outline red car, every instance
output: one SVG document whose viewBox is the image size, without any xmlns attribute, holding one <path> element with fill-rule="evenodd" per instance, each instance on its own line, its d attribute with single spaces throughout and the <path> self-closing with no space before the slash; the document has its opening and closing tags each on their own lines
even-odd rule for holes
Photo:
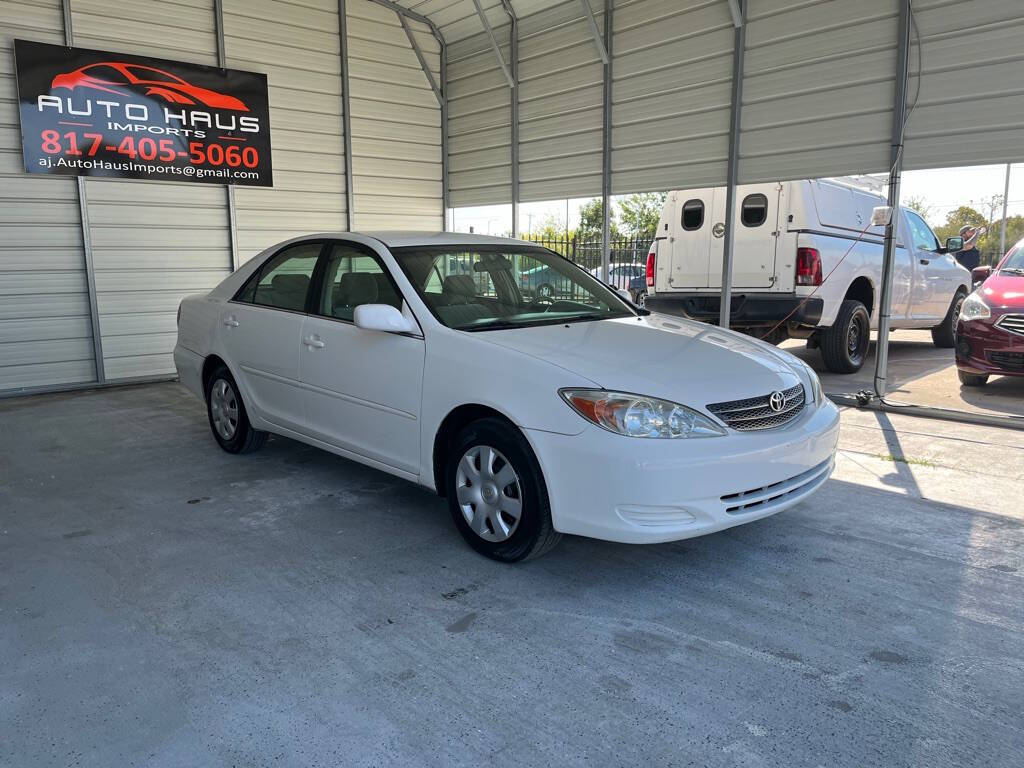
<svg viewBox="0 0 1024 768">
<path fill-rule="evenodd" d="M 69 89 L 84 88 L 118 94 L 133 93 L 160 98 L 172 104 L 197 105 L 218 109 L 248 111 L 248 107 L 240 100 L 235 97 L 193 85 L 177 76 L 162 70 L 137 64 L 114 62 L 104 62 L 85 66 L 71 72 L 58 75 L 52 80 L 52 89 L 65 88 Z"/>
<path fill-rule="evenodd" d="M 995 268 L 983 267 L 974 270 L 975 277 L 985 279 L 981 286 L 964 300 L 957 325 L 955 352 L 960 382 L 968 387 L 985 385 L 991 375 L 1024 376 L 1024 239 L 1010 249 Z"/>
</svg>

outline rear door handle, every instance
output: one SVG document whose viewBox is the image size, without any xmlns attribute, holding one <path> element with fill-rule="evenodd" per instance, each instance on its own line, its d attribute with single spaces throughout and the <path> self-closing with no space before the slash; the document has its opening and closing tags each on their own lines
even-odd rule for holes
<svg viewBox="0 0 1024 768">
<path fill-rule="evenodd" d="M 230 327 L 238 327 L 239 323 L 234 316 L 230 316 L 222 319 L 223 325 Z"/>
<path fill-rule="evenodd" d="M 324 341 L 317 336 L 313 335 L 307 337 L 303 339 L 303 343 L 308 347 L 318 349 L 322 349 L 326 346 Z"/>
</svg>

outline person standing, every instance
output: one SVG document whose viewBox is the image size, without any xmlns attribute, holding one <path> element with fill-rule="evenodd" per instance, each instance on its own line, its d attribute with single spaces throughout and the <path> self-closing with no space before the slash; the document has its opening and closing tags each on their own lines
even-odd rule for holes
<svg viewBox="0 0 1024 768">
<path fill-rule="evenodd" d="M 955 254 L 956 260 L 963 266 L 970 271 L 979 266 L 980 262 L 980 254 L 977 247 L 977 243 L 980 238 L 986 231 L 986 227 L 973 227 L 966 225 L 959 230 L 959 234 L 963 241 L 963 248 Z"/>
</svg>

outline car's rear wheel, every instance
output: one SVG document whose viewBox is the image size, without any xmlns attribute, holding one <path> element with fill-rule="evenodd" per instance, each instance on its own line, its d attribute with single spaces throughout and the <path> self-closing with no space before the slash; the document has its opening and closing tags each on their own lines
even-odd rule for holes
<svg viewBox="0 0 1024 768">
<path fill-rule="evenodd" d="M 820 336 L 820 347 L 823 360 L 828 370 L 837 373 L 855 373 L 863 366 L 870 343 L 870 320 L 868 312 L 864 304 L 856 300 L 848 299 L 843 301 L 833 325 L 825 329 Z"/>
<path fill-rule="evenodd" d="M 514 426 L 496 418 L 486 418 L 468 424 L 457 436 L 451 449 L 446 475 L 446 492 L 453 521 L 464 539 L 479 553 L 503 562 L 514 562 L 542 555 L 556 545 L 561 536 L 553 528 L 547 491 L 539 464 L 525 438 Z"/>
<path fill-rule="evenodd" d="M 958 371 L 958 376 L 962 385 L 970 387 L 978 387 L 983 386 L 988 383 L 989 375 L 985 374 L 975 374 L 959 370 Z"/>
<path fill-rule="evenodd" d="M 956 327 L 962 305 L 966 297 L 965 291 L 961 288 L 956 293 L 942 322 L 931 329 L 931 333 L 934 346 L 938 348 L 953 348 L 955 344 L 955 337 Z"/>
<path fill-rule="evenodd" d="M 211 374 L 206 383 L 206 397 L 209 423 L 215 439 L 224 451 L 235 454 L 253 452 L 264 445 L 269 433 L 254 429 L 249 421 L 245 407 L 236 383 L 228 369 L 223 365 L 217 367 Z"/>
</svg>

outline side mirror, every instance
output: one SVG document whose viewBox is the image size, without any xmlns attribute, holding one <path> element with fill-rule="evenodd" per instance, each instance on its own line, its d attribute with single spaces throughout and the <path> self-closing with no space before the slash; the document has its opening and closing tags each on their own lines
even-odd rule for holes
<svg viewBox="0 0 1024 768">
<path fill-rule="evenodd" d="M 974 283 L 984 282 L 992 274 L 992 267 L 988 265 L 984 265 L 975 268 L 971 271 L 972 279 Z"/>
<path fill-rule="evenodd" d="M 354 313 L 354 324 L 361 329 L 393 333 L 418 333 L 419 329 L 417 325 L 393 306 L 385 304 L 363 304 L 356 307 Z"/>
<path fill-rule="evenodd" d="M 947 253 L 957 252 L 963 250 L 963 238 L 959 236 L 947 238 L 944 249 Z"/>
</svg>

